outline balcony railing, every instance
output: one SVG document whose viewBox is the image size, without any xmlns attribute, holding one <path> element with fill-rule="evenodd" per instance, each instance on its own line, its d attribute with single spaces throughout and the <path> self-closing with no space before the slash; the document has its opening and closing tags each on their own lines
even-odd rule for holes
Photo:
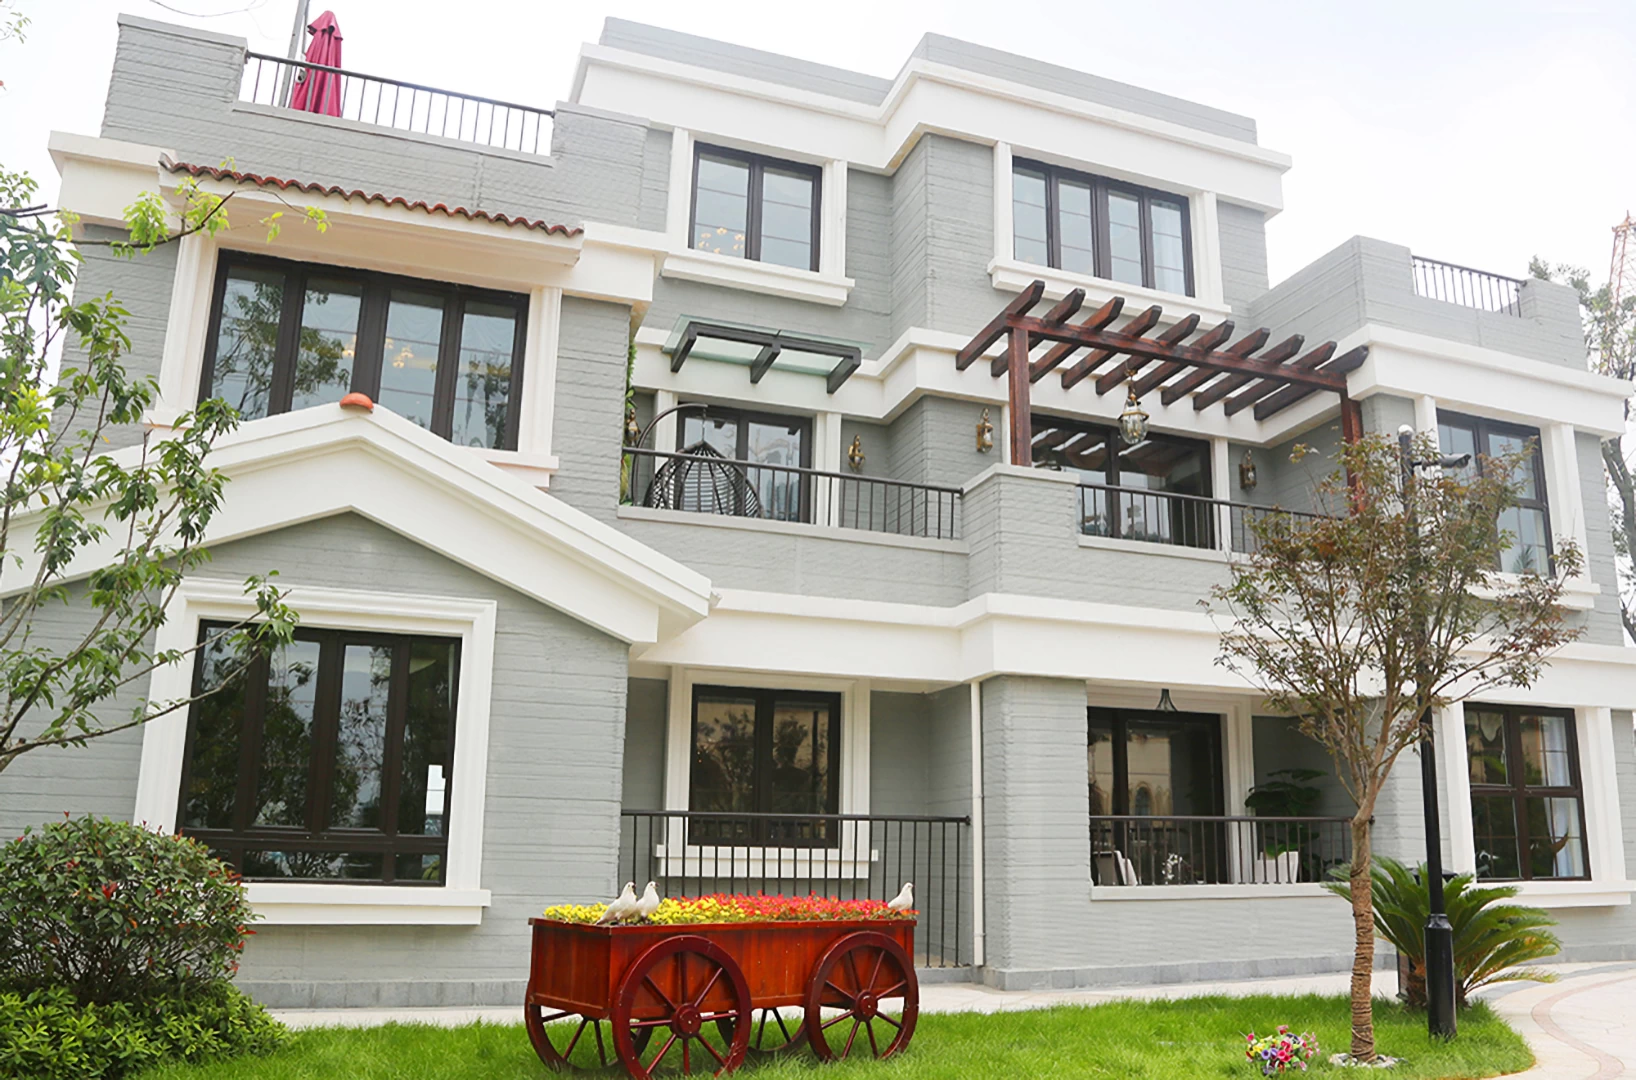
<svg viewBox="0 0 1636 1080">
<path fill-rule="evenodd" d="M 1179 493 L 1084 483 L 1078 486 L 1079 524 L 1081 534 L 1203 549 L 1220 549 L 1223 536 L 1228 542 L 1227 550 L 1239 553 L 1252 553 L 1260 544 L 1252 523 L 1270 516 L 1285 515 L 1313 519 L 1321 515 Z"/>
<path fill-rule="evenodd" d="M 696 896 L 720 892 L 887 900 L 897 894 L 904 882 L 912 882 L 920 921 L 916 936 L 917 964 L 942 968 L 970 964 L 972 931 L 970 821 L 968 817 L 739 813 L 623 810 L 618 880 L 638 883 L 654 880 L 663 896 Z"/>
<path fill-rule="evenodd" d="M 1417 295 L 1470 308 L 1521 317 L 1520 292 L 1523 281 L 1454 264 L 1412 256 L 1412 272 Z"/>
<path fill-rule="evenodd" d="M 961 534 L 961 490 L 956 488 L 780 465 L 761 464 L 706 454 L 682 454 L 627 447 L 624 451 L 623 501 L 639 506 L 723 516 L 803 523 L 930 539 L 958 539 Z"/>
<path fill-rule="evenodd" d="M 318 72 L 330 72 L 340 77 L 342 88 L 339 118 L 393 129 L 530 154 L 549 154 L 553 111 L 381 77 L 247 51 L 238 100 L 277 107 L 287 107 L 296 86 Z"/>
<path fill-rule="evenodd" d="M 1325 881 L 1331 868 L 1349 863 L 1351 852 L 1350 817 L 1133 816 L 1090 815 L 1092 882 L 1102 886 L 1203 885 L 1234 884 L 1270 885 Z"/>
</svg>

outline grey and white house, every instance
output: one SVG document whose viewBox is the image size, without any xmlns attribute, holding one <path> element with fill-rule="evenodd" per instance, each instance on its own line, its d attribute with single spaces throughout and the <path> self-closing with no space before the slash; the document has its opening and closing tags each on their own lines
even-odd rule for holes
<svg viewBox="0 0 1636 1080">
<path fill-rule="evenodd" d="M 1428 260 L 1394 242 L 1357 237 L 1271 288 L 1264 235 L 1292 159 L 1260 145 L 1251 118 L 931 34 L 889 80 L 612 19 L 581 52 L 567 100 L 547 110 L 349 75 L 339 118 L 284 107 L 295 69 L 232 38 L 124 16 L 100 134 L 54 134 L 62 203 L 103 236 L 140 191 L 232 193 L 230 229 L 123 262 L 89 248 L 80 289 L 115 292 L 131 310 L 132 366 L 160 380 L 156 430 L 203 396 L 227 395 L 247 420 L 215 453 L 231 480 L 207 564 L 181 590 L 159 644 L 190 643 L 212 622 L 244 616 L 243 576 L 277 568 L 303 618 L 298 638 L 231 693 L 87 748 L 26 756 L 0 782 L 0 828 L 93 811 L 196 834 L 239 867 L 261 920 L 239 979 L 258 998 L 282 1005 L 520 1003 L 530 917 L 547 903 L 605 898 L 627 878 L 679 892 L 721 888 L 888 896 L 916 881 L 922 964 L 1011 988 L 1343 970 L 1351 954 L 1348 910 L 1316 883 L 1346 852 L 1346 802 L 1325 756 L 1215 663 L 1218 630 L 1198 606 L 1268 507 L 1302 508 L 1323 460 L 1290 463 L 1294 443 L 1333 451 L 1348 407 L 1366 430 L 1434 429 L 1452 452 L 1537 445 L 1531 497 L 1513 515 L 1506 573 L 1543 565 L 1555 537 L 1572 537 L 1590 556 L 1567 598 L 1587 631 L 1533 686 L 1437 717 L 1447 864 L 1520 886 L 1559 919 L 1568 959 L 1636 958 L 1629 845 L 1636 842 L 1636 651 L 1624 646 L 1598 444 L 1621 430 L 1629 385 L 1589 373 L 1573 292 Z M 1237 402 L 1220 383 L 1146 388 L 1151 434 L 1133 446 L 1117 434 L 1128 380 L 1073 357 L 1034 381 L 1021 466 L 1003 365 L 956 363 L 974 333 L 1038 279 L 1048 306 L 1081 289 L 1085 312 L 1122 297 L 1121 325 L 1160 307 L 1152 331 L 1233 323 L 1367 354 L 1345 374 L 1345 393 Z M 1251 819 L 1244 800 L 1255 784 L 1288 768 L 1319 768 L 1320 804 L 1299 822 Z M 1413 859 L 1422 851 L 1419 776 L 1399 767 L 1375 819 L 1380 850 Z M 181 696 L 220 659 L 209 655 L 140 689 L 154 699 Z M 256 219 L 311 206 L 328 214 L 327 233 L 288 224 L 271 244 Z"/>
</svg>

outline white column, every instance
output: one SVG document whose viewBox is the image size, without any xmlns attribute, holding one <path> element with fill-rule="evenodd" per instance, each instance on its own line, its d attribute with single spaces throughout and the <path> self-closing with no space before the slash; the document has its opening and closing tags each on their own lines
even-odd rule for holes
<svg viewBox="0 0 1636 1080">
<path fill-rule="evenodd" d="M 679 127 L 673 130 L 666 223 L 665 231 L 674 250 L 686 250 L 692 247 L 688 233 L 691 213 L 693 176 L 693 142 L 690 131 Z"/>
<path fill-rule="evenodd" d="M 1243 816 L 1248 814 L 1246 799 L 1255 781 L 1253 718 L 1253 702 L 1232 705 L 1225 718 L 1226 734 L 1226 811 L 1229 816 Z M 1244 850 L 1245 837 L 1241 828 L 1234 826 L 1228 828 L 1229 880 L 1235 883 L 1243 879 L 1251 852 Z"/>
<path fill-rule="evenodd" d="M 971 784 L 972 870 L 973 967 L 981 968 L 985 962 L 984 862 L 983 761 L 981 682 L 974 679 L 970 684 L 970 728 L 972 775 Z"/>
<path fill-rule="evenodd" d="M 1195 296 L 1205 303 L 1224 304 L 1224 288 L 1221 264 L 1219 221 L 1216 194 L 1210 190 L 1196 194 L 1191 200 L 1192 252 Z"/>
<path fill-rule="evenodd" d="M 213 239 L 196 232 L 180 239 L 161 358 L 159 399 L 150 415 L 151 422 L 168 426 L 178 414 L 191 408 L 198 399 L 210 312 L 213 299 L 218 247 Z"/>
<path fill-rule="evenodd" d="M 999 141 L 994 147 L 994 191 L 995 195 L 994 216 L 994 259 L 1010 259 L 1014 256 L 1013 247 L 1012 189 L 1013 159 L 1011 144 Z"/>
<path fill-rule="evenodd" d="M 1415 426 L 1417 431 L 1430 434 L 1434 440 L 1438 438 L 1438 431 L 1437 408 L 1435 399 L 1428 395 L 1417 396 L 1414 403 L 1415 411 Z"/>
<path fill-rule="evenodd" d="M 556 287 L 537 286 L 531 290 L 528 319 L 525 336 L 519 422 L 518 451 L 524 454 L 544 456 L 551 454 L 558 353 L 558 331 L 562 290 Z"/>
<path fill-rule="evenodd" d="M 840 276 L 846 273 L 846 221 L 848 162 L 835 158 L 824 165 L 820 196 L 821 206 L 819 269 L 822 274 Z"/>
<path fill-rule="evenodd" d="M 1547 489 L 1547 502 L 1552 535 L 1570 538 L 1584 555 L 1587 551 L 1587 533 L 1577 452 L 1575 428 L 1569 424 L 1548 424 L 1543 427 L 1541 434 L 1541 449 Z M 1589 584 L 1588 573 L 1582 573 L 1579 581 Z"/>
<path fill-rule="evenodd" d="M 1574 710 L 1581 774 L 1582 796 L 1585 800 L 1586 846 L 1593 880 L 1622 883 L 1627 877 L 1617 783 L 1614 727 L 1610 707 L 1588 707 Z M 1628 726 L 1620 737 L 1630 738 Z"/>
<path fill-rule="evenodd" d="M 1446 709 L 1439 710 L 1434 720 L 1440 778 L 1443 789 L 1441 793 L 1446 809 L 1449 855 L 1447 870 L 1474 873 L 1476 868 L 1475 846 L 1470 785 L 1470 772 L 1465 733 L 1464 704 L 1456 703 Z"/>
<path fill-rule="evenodd" d="M 1211 438 L 1212 491 L 1215 498 L 1224 502 L 1230 502 L 1233 496 L 1231 455 L 1229 441 L 1225 438 Z M 1230 506 L 1223 505 L 1215 507 L 1218 550 L 1231 552 L 1232 548 L 1232 519 Z"/>
<path fill-rule="evenodd" d="M 665 453 L 674 453 L 677 449 L 677 414 L 672 412 L 658 420 L 655 426 L 647 448 Z M 672 390 L 655 390 L 654 395 L 654 415 L 658 417 L 675 408 L 678 403 L 678 395 Z"/>
<path fill-rule="evenodd" d="M 814 444 L 812 461 L 814 469 L 825 472 L 838 473 L 842 472 L 843 449 L 841 445 L 841 430 L 842 414 L 835 412 L 821 412 L 816 415 L 813 428 Z M 813 522 L 817 524 L 828 524 L 830 520 L 829 512 L 832 499 L 836 493 L 832 489 L 832 482 L 823 478 L 815 478 L 812 486 L 813 498 Z"/>
</svg>

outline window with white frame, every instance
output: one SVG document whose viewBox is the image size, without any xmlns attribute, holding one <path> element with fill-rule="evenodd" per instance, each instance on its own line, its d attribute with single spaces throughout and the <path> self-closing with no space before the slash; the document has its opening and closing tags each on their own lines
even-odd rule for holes
<svg viewBox="0 0 1636 1080">
<path fill-rule="evenodd" d="M 696 149 L 689 246 L 697 251 L 815 271 L 820 267 L 819 243 L 821 224 L 819 209 L 822 171 L 819 167 L 701 143 Z"/>
<path fill-rule="evenodd" d="M 832 846 L 839 840 L 833 821 L 815 815 L 835 815 L 839 810 L 841 762 L 841 695 L 828 692 L 706 685 L 693 686 L 690 752 L 689 809 L 697 815 L 690 823 L 689 843 L 787 847 Z"/>
<path fill-rule="evenodd" d="M 1470 703 L 1464 707 L 1477 877 L 1503 880 L 1582 879 L 1590 877 L 1586 850 L 1584 802 L 1572 711 Z"/>
</svg>

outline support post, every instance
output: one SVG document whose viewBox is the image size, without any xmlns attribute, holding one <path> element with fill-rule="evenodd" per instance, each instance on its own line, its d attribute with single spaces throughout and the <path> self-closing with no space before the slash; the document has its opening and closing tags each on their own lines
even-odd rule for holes
<svg viewBox="0 0 1636 1080">
<path fill-rule="evenodd" d="M 1424 931 L 1423 948 L 1426 971 L 1429 1033 L 1436 1038 L 1451 1039 L 1457 1034 L 1456 997 L 1452 927 L 1446 913 L 1442 862 L 1438 780 L 1432 710 L 1428 706 L 1419 715 L 1424 827 L 1426 838 L 1426 883 L 1428 890 L 1428 916 Z M 1411 536 L 1417 536 L 1414 503 L 1415 461 L 1413 454 L 1414 429 L 1406 424 L 1399 431 L 1403 511 L 1408 517 Z M 1421 672 L 1417 672 L 1417 683 L 1422 686 L 1426 683 Z"/>
<path fill-rule="evenodd" d="M 1009 432 L 1012 464 L 1032 468 L 1031 445 L 1032 441 L 1030 364 L 1027 332 L 1012 328 L 1008 343 L 1009 362 L 1007 375 L 1010 409 Z"/>
</svg>

